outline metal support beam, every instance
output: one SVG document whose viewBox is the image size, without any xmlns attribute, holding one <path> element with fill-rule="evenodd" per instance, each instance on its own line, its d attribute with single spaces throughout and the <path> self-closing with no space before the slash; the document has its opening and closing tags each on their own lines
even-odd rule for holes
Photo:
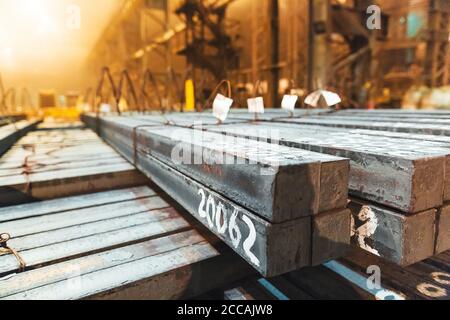
<svg viewBox="0 0 450 320">
<path fill-rule="evenodd" d="M 329 56 L 330 52 L 329 47 L 329 39 L 331 26 L 330 19 L 330 13 L 331 9 L 329 0 L 309 0 L 309 37 L 308 80 L 308 87 L 309 91 L 313 91 L 321 87 L 323 88 L 327 86 L 329 74 Z"/>
<path fill-rule="evenodd" d="M 280 61 L 280 35 L 279 12 L 279 0 L 270 0 L 268 8 L 270 20 L 270 37 L 269 44 L 270 60 L 270 64 L 272 65 L 270 81 L 269 82 L 269 95 L 270 107 L 275 108 L 280 105 L 278 97 L 280 75 L 280 71 L 278 65 Z"/>
<path fill-rule="evenodd" d="M 425 141 L 416 141 L 385 137 L 379 138 L 367 135 L 350 133 L 343 130 L 339 131 L 321 126 L 298 125 L 302 119 L 292 119 L 290 125 L 266 123 L 254 124 L 251 129 L 246 124 L 226 125 L 208 128 L 209 131 L 254 139 L 268 139 L 269 132 L 275 132 L 282 138 L 277 142 L 283 145 L 334 155 L 341 156 L 351 159 L 351 166 L 349 186 L 352 195 L 382 204 L 402 211 L 406 213 L 414 213 L 441 206 L 443 202 L 444 192 L 444 185 L 450 184 L 450 176 L 444 178 L 446 161 L 450 154 L 448 144 Z M 338 119 L 336 123 L 343 122 Z"/>
</svg>

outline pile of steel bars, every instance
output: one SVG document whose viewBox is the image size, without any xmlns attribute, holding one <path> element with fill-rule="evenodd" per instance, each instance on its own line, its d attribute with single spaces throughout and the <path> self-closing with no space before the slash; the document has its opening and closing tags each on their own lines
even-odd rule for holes
<svg viewBox="0 0 450 320">
<path fill-rule="evenodd" d="M 47 125 L 45 123 L 41 129 L 27 134 L 11 147 L 0 159 L 0 207 L 33 201 L 49 199 L 88 192 L 102 191 L 120 187 L 126 187 L 144 183 L 147 179 L 130 164 L 96 136 L 90 129 L 58 129 L 44 130 Z M 16 126 L 28 128 L 28 126 L 19 122 Z"/>
<path fill-rule="evenodd" d="M 205 235 L 183 210 L 177 209 L 161 194 L 146 186 L 80 195 L 9 207 L 0 208 L 1 232 L 8 232 L 11 238 L 8 242 L 9 247 L 14 248 L 25 264 L 25 269 L 18 273 L 19 261 L 11 254 L 0 255 L 0 300 L 87 299 L 167 299 L 190 298 L 256 273 L 253 269 L 228 248 L 215 238 Z"/>
<path fill-rule="evenodd" d="M 96 130 L 112 146 L 134 164 L 211 231 L 231 247 L 261 273 L 266 276 L 278 275 L 307 266 L 319 264 L 343 254 L 350 237 L 350 212 L 345 209 L 347 202 L 349 163 L 348 159 L 268 143 L 239 138 L 187 128 L 198 123 L 198 118 L 211 116 L 203 114 L 199 117 L 179 115 L 171 116 L 173 123 L 158 124 L 160 117 L 101 117 L 97 119 L 93 116 L 85 115 L 82 119 Z"/>
<path fill-rule="evenodd" d="M 265 139 L 276 134 L 279 144 L 349 158 L 351 163 L 349 191 L 352 197 L 349 207 L 353 212 L 352 241 L 354 245 L 401 265 L 408 265 L 450 249 L 448 213 L 448 204 L 450 197 L 450 139 L 445 136 L 423 134 L 426 120 L 422 114 L 416 118 L 411 117 L 411 123 L 406 123 L 410 128 L 412 133 L 397 132 L 397 118 L 393 115 L 388 116 L 393 125 L 388 126 L 389 131 L 358 129 L 366 126 L 344 126 L 348 121 L 347 112 L 336 112 L 317 117 L 275 119 L 271 122 L 260 122 L 249 125 L 239 124 L 205 127 L 208 131 L 255 139 Z M 366 113 L 365 122 L 373 129 L 378 123 L 370 113 Z M 424 122 L 415 122 L 420 117 Z M 331 122 L 337 127 L 329 126 Z"/>
<path fill-rule="evenodd" d="M 218 124 L 210 114 L 130 115 L 123 117 L 97 117 L 85 114 L 84 120 L 111 144 L 133 161 L 151 177 L 157 163 L 198 182 L 265 219 L 273 218 L 266 205 L 257 198 L 246 193 L 249 180 L 260 187 L 258 191 L 264 190 L 264 181 L 253 178 L 252 173 L 248 168 L 244 169 L 248 175 L 233 174 L 223 175 L 223 168 L 214 172 L 209 166 L 196 170 L 195 166 L 185 166 L 170 162 L 169 153 L 180 141 L 184 143 L 197 135 L 193 131 L 202 132 L 201 137 L 214 146 L 214 133 L 227 137 L 217 146 L 221 151 L 242 149 L 240 141 L 253 140 L 255 145 L 268 143 L 293 150 L 304 150 L 349 159 L 351 166 L 348 182 L 350 196 L 349 207 L 353 213 L 350 233 L 352 245 L 400 265 L 409 265 L 450 249 L 450 140 L 449 111 L 353 111 L 326 112 L 319 110 L 315 112 L 300 110 L 289 118 L 284 110 L 269 110 L 255 121 L 254 115 L 238 110 L 232 110 L 226 123 Z M 332 166 L 326 171 L 326 160 L 322 159 L 321 173 L 320 204 L 323 212 L 342 205 L 324 200 L 342 192 L 330 186 L 342 186 L 336 180 L 326 184 L 325 179 L 341 179 L 345 182 L 343 175 L 322 174 L 334 170 Z M 220 173 L 220 179 L 211 180 L 203 176 L 205 171 L 214 174 Z M 289 185 L 303 195 L 305 190 L 288 181 Z M 321 216 L 320 210 L 313 210 L 313 220 Z M 302 205 L 297 199 L 293 198 L 288 205 Z M 179 190 L 167 188 L 167 192 L 172 196 Z M 274 154 L 283 155 L 283 149 L 276 149 Z M 195 159 L 195 151 L 187 157 Z M 168 179 L 161 176 L 161 185 Z M 268 203 L 277 198 L 269 198 Z M 313 263 L 322 259 L 312 259 Z M 173 142 L 174 133 L 177 138 Z"/>
<path fill-rule="evenodd" d="M 447 280 L 448 272 L 448 266 L 450 262 L 450 251 L 407 267 L 401 267 L 369 254 L 359 251 L 350 257 L 336 261 L 331 261 L 321 266 L 299 270 L 288 274 L 268 279 L 263 279 L 259 277 L 251 277 L 220 290 L 215 290 L 201 297 L 205 299 L 245 300 L 374 300 L 450 300 L 450 285 Z M 370 270 L 377 265 L 382 271 L 380 286 L 370 286 L 371 282 L 366 270 Z"/>
<path fill-rule="evenodd" d="M 36 128 L 36 127 L 40 122 L 40 120 L 20 120 L 20 121 L 12 123 L 8 121 L 8 124 L 4 125 L 5 126 L 0 126 L 0 156 L 4 154 L 14 143 L 29 132 Z"/>
<path fill-rule="evenodd" d="M 385 131 L 424 134 L 450 136 L 450 126 L 445 120 L 431 119 L 426 118 L 426 114 L 420 114 L 420 119 L 416 118 L 411 121 L 403 119 L 405 118 L 398 119 L 393 116 L 378 118 L 371 115 L 367 118 L 352 116 L 339 117 L 333 116 L 326 117 L 326 116 L 299 118 L 291 118 L 277 119 L 278 122 L 284 122 L 293 124 L 310 125 L 314 125 L 352 129 L 365 129 L 381 131 Z"/>
<path fill-rule="evenodd" d="M 0 127 L 6 125 L 26 119 L 26 116 L 23 114 L 18 114 L 14 115 L 4 115 L 0 116 Z"/>
</svg>

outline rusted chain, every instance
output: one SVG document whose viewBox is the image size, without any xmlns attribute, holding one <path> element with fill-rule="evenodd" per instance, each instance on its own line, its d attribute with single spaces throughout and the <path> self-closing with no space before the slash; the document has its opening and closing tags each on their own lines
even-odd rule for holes
<svg viewBox="0 0 450 320">
<path fill-rule="evenodd" d="M 149 80 L 157 97 L 159 105 L 159 109 L 162 113 L 163 111 L 163 105 L 161 96 L 159 92 L 156 80 L 151 70 L 147 69 L 146 69 L 143 75 L 142 83 L 141 88 L 141 94 L 144 98 L 146 110 L 148 106 L 148 101 L 149 97 L 147 93 L 147 87 Z"/>
<path fill-rule="evenodd" d="M 10 234 L 6 233 L 2 233 L 1 235 L 0 233 L 0 255 L 11 253 L 16 258 L 19 263 L 19 272 L 23 272 L 26 268 L 26 263 L 19 253 L 14 249 L 8 246 L 7 242 L 9 241 L 11 237 Z"/>
</svg>

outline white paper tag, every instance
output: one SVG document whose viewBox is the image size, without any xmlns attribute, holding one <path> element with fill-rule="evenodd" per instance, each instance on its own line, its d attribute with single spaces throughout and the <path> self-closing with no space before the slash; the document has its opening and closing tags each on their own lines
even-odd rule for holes
<svg viewBox="0 0 450 320">
<path fill-rule="evenodd" d="M 282 98 L 281 108 L 288 111 L 292 111 L 292 113 L 295 109 L 296 104 L 298 99 L 298 96 L 296 95 L 284 95 L 283 100 Z"/>
<path fill-rule="evenodd" d="M 264 112 L 264 101 L 263 97 L 257 97 L 255 98 L 251 98 L 247 100 L 248 105 L 248 109 L 249 113 L 258 113 L 263 114 Z"/>
<path fill-rule="evenodd" d="M 111 106 L 109 104 L 103 103 L 100 106 L 100 112 L 103 113 L 110 113 L 111 111 Z"/>
<path fill-rule="evenodd" d="M 225 121 L 228 115 L 230 109 L 233 103 L 233 100 L 224 96 L 218 93 L 213 103 L 213 115 L 218 119 L 223 122 Z"/>
<path fill-rule="evenodd" d="M 91 107 L 89 103 L 83 103 L 83 111 L 87 113 L 88 112 L 91 110 Z"/>
</svg>

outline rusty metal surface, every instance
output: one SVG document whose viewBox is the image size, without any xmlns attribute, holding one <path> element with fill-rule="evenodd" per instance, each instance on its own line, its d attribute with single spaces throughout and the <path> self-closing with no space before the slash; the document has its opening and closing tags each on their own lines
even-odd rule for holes
<svg viewBox="0 0 450 320">
<path fill-rule="evenodd" d="M 350 181 L 349 185 L 351 194 L 363 199 L 364 206 L 372 208 L 378 223 L 372 233 L 365 226 L 365 217 L 360 217 L 361 210 L 354 211 L 353 219 L 356 226 L 369 232 L 364 235 L 359 234 L 360 239 L 353 233 L 353 246 L 373 248 L 373 252 L 397 264 L 406 265 L 422 260 L 433 255 L 439 246 L 443 251 L 448 244 L 446 232 L 442 232 L 448 220 L 443 204 L 450 199 L 450 138 L 442 134 L 441 128 L 435 131 L 436 125 L 429 126 L 425 123 L 414 123 L 415 117 L 420 117 L 421 113 L 402 113 L 405 117 L 398 126 L 412 129 L 396 131 L 397 126 L 390 123 L 386 124 L 389 131 L 378 131 L 384 128 L 377 126 L 371 130 L 343 126 L 339 128 L 326 125 L 327 121 L 346 122 L 346 115 L 340 116 L 340 112 L 320 116 L 305 114 L 288 119 L 289 123 L 279 123 L 278 115 L 285 111 L 268 111 L 263 121 L 255 122 L 245 110 L 233 110 L 230 114 L 230 118 L 237 114 L 245 122 L 237 123 L 230 121 L 222 125 L 208 122 L 203 126 L 196 125 L 192 128 L 279 144 L 292 147 L 349 158 L 351 162 Z M 153 141 L 143 138 L 141 152 L 158 157 Z M 117 148 L 127 149 L 127 140 L 120 140 L 116 134 L 116 127 L 112 126 L 105 133 L 118 143 Z M 160 136 L 171 132 L 171 128 L 161 129 L 154 126 L 142 131 L 157 132 Z M 236 181 L 224 187 L 222 195 L 227 195 L 227 190 L 234 190 L 240 181 Z M 121 120 L 123 132 L 127 132 L 125 121 L 137 121 L 132 116 L 130 120 Z M 296 122 L 309 121 L 317 121 L 317 124 L 300 125 Z M 171 117 L 179 119 L 180 115 L 176 114 Z M 188 170 L 183 172 L 188 175 L 193 173 Z M 437 112 L 429 117 L 442 115 Z M 177 126 L 168 122 L 167 127 Z M 271 131 L 277 131 L 274 139 Z M 439 221 L 439 212 L 444 218 Z M 195 118 L 195 113 L 188 117 Z M 160 157 L 163 162 L 168 160 Z M 148 115 L 147 120 L 153 117 Z M 102 129 L 108 126 L 103 124 Z M 202 113 L 200 120 L 204 118 Z"/>
<path fill-rule="evenodd" d="M 23 120 L 16 123 L 10 124 L 0 127 L 0 156 L 4 154 L 15 142 L 25 135 L 30 131 L 36 128 L 37 124 L 41 121 L 35 120 L 31 120 L 29 121 Z"/>
<path fill-rule="evenodd" d="M 274 278 L 267 279 L 255 277 L 251 277 L 201 296 L 202 299 L 247 300 L 450 300 L 450 286 L 448 282 L 450 259 L 450 252 L 447 251 L 433 258 L 428 259 L 405 268 L 396 265 L 382 260 L 372 255 L 368 255 L 361 252 L 355 252 L 347 258 L 330 262 L 323 266 L 312 268 L 308 268 Z M 379 267 L 381 277 L 379 287 L 375 288 L 367 286 L 374 272 L 367 273 L 375 266 Z"/>
<path fill-rule="evenodd" d="M 450 136 L 450 128 L 448 125 L 430 124 L 425 123 L 420 125 L 414 123 L 396 122 L 395 121 L 373 122 L 369 119 L 365 120 L 358 120 L 342 119 L 334 117 L 326 118 L 328 117 L 322 117 L 317 119 L 311 118 L 299 118 L 301 119 L 294 118 L 276 119 L 277 122 L 307 125 L 315 125 L 344 128 L 353 129 L 365 129 L 383 131 L 388 131 L 410 133 Z"/>
<path fill-rule="evenodd" d="M 102 191 L 144 183 L 146 179 L 130 164 L 89 130 L 85 129 L 59 129 L 54 128 L 50 130 L 41 130 L 30 133 L 17 142 L 9 151 L 0 158 L 0 191 L 2 195 L 0 199 L 0 206 L 7 206 L 21 203 L 67 196 L 89 192 Z"/>
<path fill-rule="evenodd" d="M 19 299 L 35 300 L 48 299 L 165 299 L 190 298 L 255 273 L 245 262 L 202 230 L 188 219 L 185 212 L 174 208 L 149 187 L 132 188 L 60 199 L 0 209 L 1 228 L 6 229 L 12 236 L 8 244 L 19 252 L 27 264 L 25 272 L 16 273 L 17 263 L 11 255 L 0 255 L 0 276 L 6 276 L 0 282 L 0 299 L 12 300 Z"/>
<path fill-rule="evenodd" d="M 444 188 L 450 185 L 450 176 L 445 176 L 445 172 L 450 170 L 448 163 L 450 156 L 450 150 L 447 143 L 398 138 L 372 135 L 344 130 L 329 130 L 325 127 L 314 127 L 289 124 L 279 124 L 261 122 L 249 124 L 232 124 L 219 126 L 205 127 L 208 131 L 255 139 L 267 140 L 284 145 L 343 157 L 351 159 L 350 182 L 350 193 L 356 196 L 398 209 L 406 213 L 419 212 L 442 205 L 444 198 Z"/>
<path fill-rule="evenodd" d="M 330 199 L 333 204 L 327 206 L 328 210 L 345 207 L 346 185 L 338 181 L 347 181 L 348 161 L 341 158 L 250 140 L 231 138 L 216 134 L 169 126 L 159 127 L 141 124 L 134 118 L 127 124 L 128 119 L 122 119 L 118 122 L 112 118 L 101 119 L 101 134 L 110 143 L 120 148 L 129 160 L 133 161 L 134 146 L 141 152 L 147 153 L 245 207 L 268 220 L 276 223 L 320 213 L 320 201 L 326 201 L 326 197 L 320 197 L 321 179 L 326 180 L 329 187 L 327 194 L 335 193 L 338 199 Z M 131 138 L 136 127 L 136 146 Z M 325 165 L 333 166 L 329 171 L 320 169 Z"/>
<path fill-rule="evenodd" d="M 261 273 L 267 275 L 277 275 L 311 264 L 311 253 L 315 243 L 317 260 L 324 259 L 341 251 L 338 245 L 334 246 L 321 239 L 329 236 L 341 244 L 348 242 L 348 228 L 341 228 L 337 237 L 326 228 L 320 229 L 320 236 L 312 241 L 311 221 L 310 216 L 318 214 L 320 197 L 314 199 L 308 196 L 312 191 L 317 195 L 321 194 L 320 185 L 322 181 L 328 181 L 326 194 L 336 192 L 343 201 L 336 201 L 331 197 L 324 197 L 322 201 L 333 199 L 337 205 L 329 210 L 342 208 L 346 206 L 348 162 L 342 159 L 294 149 L 248 140 L 250 148 L 238 139 L 219 141 L 224 136 L 173 126 L 158 127 L 153 125 L 142 125 L 135 129 L 137 119 L 101 117 L 96 124 L 101 135 L 117 150 L 128 159 L 133 162 L 165 191 L 215 234 L 228 244 Z M 206 151 L 217 156 L 224 154 L 232 155 L 231 160 L 244 160 L 223 165 L 213 163 L 187 165 L 173 162 L 172 150 L 181 144 L 184 148 L 192 145 L 192 149 L 186 148 L 189 159 L 195 159 L 195 147 L 199 148 L 201 156 Z M 333 184 L 333 179 L 321 179 L 320 172 L 326 177 L 337 176 L 338 185 Z M 266 158 L 277 157 L 277 166 L 273 166 Z M 296 178 L 278 181 L 285 175 Z M 309 185 L 310 177 L 315 177 L 315 184 Z M 337 210 L 331 214 L 342 215 L 341 211 Z M 284 205 L 272 206 L 283 201 Z M 323 167 L 330 162 L 330 168 Z M 284 175 L 283 168 L 289 169 Z M 309 172 L 305 177 L 301 172 Z M 303 201 L 297 200 L 298 196 L 302 197 Z M 197 134 L 202 136 L 196 141 Z"/>
</svg>

